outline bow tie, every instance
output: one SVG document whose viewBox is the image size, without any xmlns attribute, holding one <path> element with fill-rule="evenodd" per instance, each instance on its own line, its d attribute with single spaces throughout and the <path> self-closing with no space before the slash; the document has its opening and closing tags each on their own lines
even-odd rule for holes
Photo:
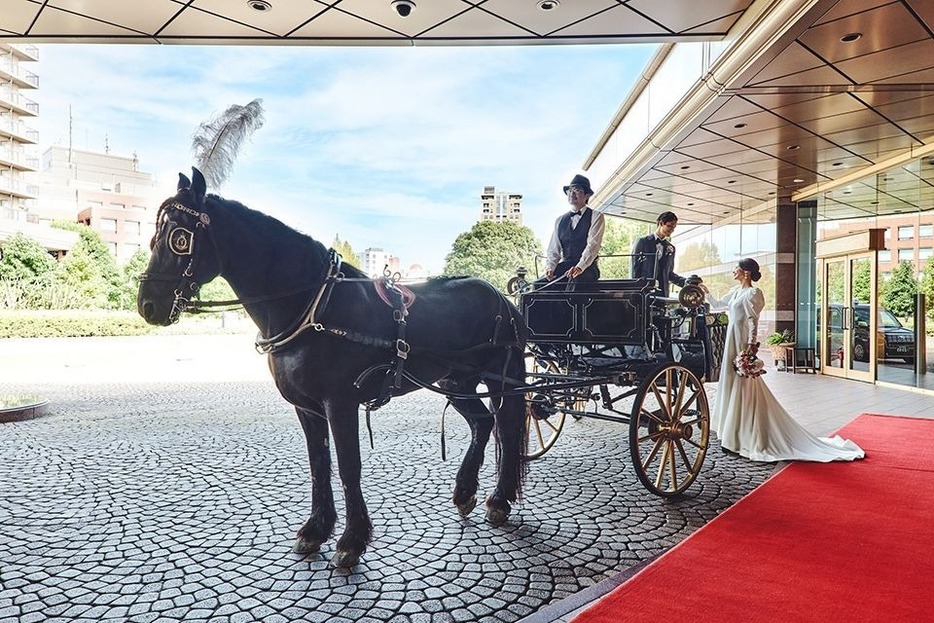
<svg viewBox="0 0 934 623">
<path fill-rule="evenodd" d="M 585 208 L 586 209 L 579 211 L 581 212 L 575 212 L 573 211 L 570 213 L 572 217 L 576 216 L 579 217 L 583 216 L 584 212 L 587 209 Z"/>
</svg>

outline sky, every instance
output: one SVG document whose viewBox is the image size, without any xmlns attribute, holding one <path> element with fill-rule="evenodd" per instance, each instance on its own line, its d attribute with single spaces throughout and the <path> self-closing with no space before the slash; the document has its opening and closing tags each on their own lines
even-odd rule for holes
<svg viewBox="0 0 934 623">
<path fill-rule="evenodd" d="M 231 106 L 262 98 L 266 122 L 242 149 L 228 181 L 212 191 L 266 213 L 330 246 L 336 234 L 359 252 L 374 246 L 399 257 L 404 268 L 417 263 L 438 275 L 456 237 L 476 224 L 481 206 L 480 195 L 485 186 L 523 195 L 523 220 L 545 246 L 555 218 L 567 208 L 561 189 L 583 164 L 654 51 L 653 45 L 437 47 L 272 47 L 116 45 L 40 45 L 40 64 L 30 69 L 39 75 L 40 89 L 29 95 L 39 102 L 40 116 L 31 123 L 40 133 L 40 149 L 69 143 L 69 110 L 73 148 L 138 157 L 140 169 L 153 174 L 167 197 L 174 194 L 179 171 L 189 174 L 194 161 L 190 137 L 200 123 Z"/>
</svg>

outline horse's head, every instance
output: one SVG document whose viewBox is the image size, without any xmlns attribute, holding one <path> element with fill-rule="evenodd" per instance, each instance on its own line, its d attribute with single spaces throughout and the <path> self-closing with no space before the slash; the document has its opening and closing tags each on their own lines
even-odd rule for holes
<svg viewBox="0 0 934 623">
<path fill-rule="evenodd" d="M 137 303 L 140 315 L 150 324 L 165 326 L 176 322 L 200 287 L 220 274 L 220 266 L 214 245 L 210 239 L 211 219 L 205 197 L 206 183 L 201 172 L 193 168 L 192 181 L 180 172 L 177 193 L 160 206 L 156 220 L 156 231 L 151 242 L 151 256 L 147 270 L 141 277 Z"/>
</svg>

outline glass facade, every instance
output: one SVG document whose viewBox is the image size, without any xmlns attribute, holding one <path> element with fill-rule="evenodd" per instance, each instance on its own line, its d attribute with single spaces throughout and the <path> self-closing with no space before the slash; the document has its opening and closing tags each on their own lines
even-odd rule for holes
<svg viewBox="0 0 934 623">
<path fill-rule="evenodd" d="M 934 298 L 934 189 L 934 160 L 923 158 L 817 197 L 818 224 L 817 240 L 874 229 L 882 229 L 885 248 L 875 253 L 877 283 L 872 295 L 859 289 L 853 300 L 854 364 L 869 369 L 869 342 L 874 339 L 876 345 L 875 380 L 885 383 L 934 390 L 934 345 L 927 329 L 934 325 L 931 315 Z M 856 316 L 861 306 L 868 307 L 873 300 L 876 306 L 876 336 L 869 336 L 868 313 L 864 308 L 862 321 Z"/>
</svg>

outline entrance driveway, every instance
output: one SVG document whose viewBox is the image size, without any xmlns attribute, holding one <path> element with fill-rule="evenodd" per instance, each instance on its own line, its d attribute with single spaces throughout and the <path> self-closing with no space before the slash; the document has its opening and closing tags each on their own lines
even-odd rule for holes
<svg viewBox="0 0 934 623">
<path fill-rule="evenodd" d="M 649 495 L 638 483 L 627 452 L 627 428 L 598 420 L 569 421 L 553 450 L 531 465 L 523 499 L 503 528 L 485 524 L 480 508 L 462 520 L 450 502 L 454 476 L 468 439 L 468 428 L 451 409 L 445 419 L 448 461 L 441 461 L 439 436 L 443 399 L 424 391 L 398 399 L 373 414 L 374 449 L 362 426 L 363 486 L 375 530 L 374 541 L 351 573 L 328 568 L 335 542 L 326 543 L 321 554 L 304 558 L 291 552 L 292 536 L 309 514 L 308 467 L 300 428 L 291 407 L 279 397 L 249 335 L 2 341 L 0 393 L 34 392 L 51 400 L 47 416 L 0 426 L 0 575 L 0 621 L 264 622 L 305 621 L 518 621 L 612 577 L 674 545 L 762 482 L 774 469 L 721 453 L 713 443 L 700 477 L 682 500 L 668 501 Z M 492 447 L 481 475 L 481 492 L 492 490 Z M 339 512 L 344 512 L 339 484 L 335 483 Z"/>
</svg>

